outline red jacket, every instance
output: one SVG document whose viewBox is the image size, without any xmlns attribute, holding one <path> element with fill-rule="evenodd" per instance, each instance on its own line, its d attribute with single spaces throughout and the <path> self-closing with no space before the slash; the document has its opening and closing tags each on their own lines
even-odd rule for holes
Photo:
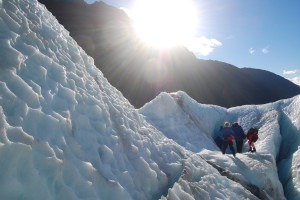
<svg viewBox="0 0 300 200">
<path fill-rule="evenodd" d="M 249 133 L 247 134 L 248 144 L 251 144 L 252 142 L 256 142 L 258 138 L 258 134 L 256 133 Z"/>
</svg>

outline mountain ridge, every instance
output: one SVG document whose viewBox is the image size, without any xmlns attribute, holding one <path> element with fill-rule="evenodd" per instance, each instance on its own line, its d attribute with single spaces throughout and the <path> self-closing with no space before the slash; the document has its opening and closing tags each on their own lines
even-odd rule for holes
<svg viewBox="0 0 300 200">
<path fill-rule="evenodd" d="M 122 92 L 125 97 L 137 108 L 141 107 L 154 98 L 161 92 L 175 92 L 180 90 L 184 91 L 200 103 L 213 104 L 228 108 L 248 104 L 262 104 L 276 101 L 282 99 L 292 97 L 300 93 L 300 87 L 282 77 L 277 76 L 270 72 L 263 72 L 264 76 L 261 75 L 263 71 L 255 69 L 248 69 L 238 68 L 230 64 L 219 61 L 203 60 L 197 59 L 192 53 L 182 46 L 175 47 L 171 49 L 158 51 L 157 49 L 150 48 L 144 45 L 135 35 L 131 21 L 124 11 L 108 5 L 103 2 L 98 2 L 91 4 L 87 4 L 82 0 L 73 1 L 67 0 L 58 1 L 42 0 L 38 1 L 45 4 L 47 8 L 70 33 L 70 34 L 87 53 L 94 58 L 95 64 L 102 72 L 112 85 Z M 266 81 L 265 76 L 269 77 Z"/>
</svg>

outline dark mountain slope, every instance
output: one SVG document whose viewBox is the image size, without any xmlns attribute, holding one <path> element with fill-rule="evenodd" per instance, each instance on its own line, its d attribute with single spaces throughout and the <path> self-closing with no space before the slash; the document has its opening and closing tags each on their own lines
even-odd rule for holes
<svg viewBox="0 0 300 200">
<path fill-rule="evenodd" d="M 290 95 L 299 90 L 299 86 L 288 81 L 282 77 L 273 73 L 264 70 L 248 68 L 243 68 L 241 69 L 243 73 L 247 74 L 255 84 L 261 87 L 263 91 L 269 91 L 268 95 L 262 95 L 265 93 L 259 94 L 263 97 L 259 99 L 262 101 L 260 102 L 259 103 L 269 102 L 274 101 L 274 97 L 276 99 L 281 99 L 290 98 Z"/>
<path fill-rule="evenodd" d="M 70 34 L 87 53 L 94 58 L 95 64 L 103 73 L 110 83 L 123 93 L 123 94 L 134 106 L 138 108 L 151 100 L 162 91 L 173 92 L 180 90 L 184 91 L 197 101 L 203 103 L 219 105 L 225 107 L 229 107 L 247 104 L 259 104 L 271 102 L 281 99 L 290 97 L 300 94 L 300 87 L 283 78 L 272 73 L 261 70 L 251 69 L 241 69 L 226 63 L 215 61 L 198 60 L 194 55 L 185 48 L 180 46 L 172 49 L 162 51 L 158 51 L 145 46 L 138 40 L 134 33 L 131 22 L 124 11 L 118 9 L 107 5 L 103 2 L 99 2 L 89 5 L 82 0 L 38 0 L 45 4 L 47 8 L 70 33 Z"/>
</svg>

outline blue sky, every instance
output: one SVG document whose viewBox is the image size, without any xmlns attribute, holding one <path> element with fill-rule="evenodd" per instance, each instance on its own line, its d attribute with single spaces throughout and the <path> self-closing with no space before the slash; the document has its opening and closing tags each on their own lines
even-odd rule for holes
<svg viewBox="0 0 300 200">
<path fill-rule="evenodd" d="M 299 22 L 300 16 L 300 0 L 294 0 L 285 1 L 275 0 L 229 0 L 225 1 L 221 0 L 195 0 L 199 21 L 197 28 L 197 37 L 203 37 L 217 41 L 218 45 L 211 45 L 212 51 L 207 55 L 202 55 L 196 52 L 198 58 L 217 60 L 229 63 L 239 67 L 247 67 L 264 69 L 285 77 L 290 78 L 300 76 L 300 26 Z M 121 1 L 113 0 L 104 0 L 105 3 L 117 7 L 122 7 L 130 10 L 134 4 L 134 0 L 125 0 Z M 95 0 L 85 0 L 90 3 Z"/>
</svg>

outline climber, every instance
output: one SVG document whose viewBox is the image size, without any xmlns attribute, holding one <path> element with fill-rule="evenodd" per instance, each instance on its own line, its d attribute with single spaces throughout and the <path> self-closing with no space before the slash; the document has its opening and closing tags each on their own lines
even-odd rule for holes
<svg viewBox="0 0 300 200">
<path fill-rule="evenodd" d="M 223 138 L 223 142 L 222 153 L 225 154 L 226 149 L 229 144 L 229 147 L 234 157 L 235 155 L 235 151 L 233 145 L 234 135 L 233 137 L 234 133 L 231 128 L 229 122 L 225 122 L 224 126 L 220 131 L 221 134 Z"/>
<path fill-rule="evenodd" d="M 258 139 L 258 129 L 256 128 L 250 128 L 247 133 L 247 136 L 249 148 L 248 152 L 256 152 L 256 149 L 254 144 Z"/>
<path fill-rule="evenodd" d="M 243 129 L 238 123 L 239 122 L 234 122 L 231 128 L 232 128 L 232 129 L 234 133 L 234 136 L 233 134 L 235 141 L 236 145 L 237 153 L 242 153 L 242 151 L 244 140 L 246 137 L 246 136 Z"/>
</svg>

